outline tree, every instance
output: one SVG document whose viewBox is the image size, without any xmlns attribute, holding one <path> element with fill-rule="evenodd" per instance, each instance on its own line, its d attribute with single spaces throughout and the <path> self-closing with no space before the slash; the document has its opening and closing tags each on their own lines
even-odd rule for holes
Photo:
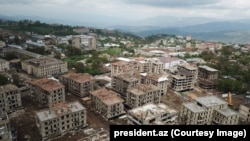
<svg viewBox="0 0 250 141">
<path fill-rule="evenodd" d="M 4 59 L 9 60 L 7 61 L 12 60 L 17 58 L 14 52 L 9 52 L 5 55 Z"/>
<path fill-rule="evenodd" d="M 14 43 L 18 45 L 20 45 L 20 40 L 18 36 L 16 34 L 14 38 Z"/>
<path fill-rule="evenodd" d="M 8 78 L 7 78 L 3 75 L 0 74 L 0 86 L 5 85 L 9 83 Z"/>
</svg>

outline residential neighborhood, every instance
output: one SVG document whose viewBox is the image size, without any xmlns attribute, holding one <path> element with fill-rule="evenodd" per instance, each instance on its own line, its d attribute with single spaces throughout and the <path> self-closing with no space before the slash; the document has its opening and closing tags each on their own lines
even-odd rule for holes
<svg viewBox="0 0 250 141">
<path fill-rule="evenodd" d="M 24 140 L 83 141 L 109 141 L 109 125 L 245 125 L 250 123 L 249 117 L 250 99 L 250 67 L 249 63 L 250 45 L 246 44 L 228 44 L 221 42 L 214 42 L 195 39 L 190 35 L 183 36 L 179 35 L 153 35 L 149 37 L 140 37 L 126 33 L 116 31 L 83 27 L 72 27 L 55 25 L 23 20 L 17 25 L 10 25 L 17 28 L 21 25 L 31 27 L 48 27 L 54 30 L 48 34 L 37 30 L 37 32 L 28 30 L 24 32 L 13 31 L 4 26 L 0 26 L 0 75 L 1 79 L 0 94 L 0 139 L 5 141 Z M 0 25 L 6 24 L 3 20 Z"/>
</svg>

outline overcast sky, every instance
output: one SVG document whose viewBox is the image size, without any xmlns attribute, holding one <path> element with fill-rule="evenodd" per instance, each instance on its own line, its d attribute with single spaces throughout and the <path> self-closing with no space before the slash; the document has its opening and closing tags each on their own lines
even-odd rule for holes
<svg viewBox="0 0 250 141">
<path fill-rule="evenodd" d="M 9 16 L 15 16 L 19 15 L 30 16 L 37 16 L 51 19 L 55 19 L 67 21 L 69 23 L 92 23 L 102 21 L 103 23 L 110 24 L 133 23 L 133 21 L 137 21 L 145 19 L 152 17 L 163 16 L 170 15 L 168 16 L 187 17 L 202 17 L 222 19 L 250 19 L 250 4 L 249 0 L 0 0 L 0 15 Z"/>
</svg>

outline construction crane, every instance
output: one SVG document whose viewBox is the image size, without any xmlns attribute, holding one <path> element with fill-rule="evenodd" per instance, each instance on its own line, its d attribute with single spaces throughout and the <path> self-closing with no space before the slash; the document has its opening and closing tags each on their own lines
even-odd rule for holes
<svg viewBox="0 0 250 141">
<path fill-rule="evenodd" d="M 228 94 L 228 105 L 231 106 L 233 105 L 232 99 L 232 95 L 230 91 Z"/>
</svg>

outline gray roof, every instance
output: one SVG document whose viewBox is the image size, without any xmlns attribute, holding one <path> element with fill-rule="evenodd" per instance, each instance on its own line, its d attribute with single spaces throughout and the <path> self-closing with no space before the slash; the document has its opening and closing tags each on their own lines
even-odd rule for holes
<svg viewBox="0 0 250 141">
<path fill-rule="evenodd" d="M 40 121 L 45 121 L 53 119 L 67 114 L 70 113 L 78 112 L 87 109 L 84 106 L 77 101 L 78 102 L 64 103 L 59 103 L 53 107 L 49 109 L 47 109 L 40 111 L 36 112 L 36 115 Z"/>
<path fill-rule="evenodd" d="M 195 100 L 201 104 L 207 107 L 211 107 L 221 105 L 227 104 L 227 102 L 223 100 L 218 97 L 214 96 L 207 96 L 203 97 L 197 97 Z"/>
<path fill-rule="evenodd" d="M 206 65 L 202 66 L 199 66 L 199 68 L 202 68 L 208 71 L 215 72 L 219 71 L 215 69 L 208 66 L 204 66 Z"/>
<path fill-rule="evenodd" d="M 232 109 L 230 108 L 227 108 L 223 109 L 217 109 L 216 111 L 220 113 L 225 116 L 231 116 L 238 115 L 238 113 Z"/>
<path fill-rule="evenodd" d="M 203 107 L 198 106 L 196 103 L 184 103 L 183 106 L 195 113 L 206 112 L 207 110 Z"/>
</svg>

